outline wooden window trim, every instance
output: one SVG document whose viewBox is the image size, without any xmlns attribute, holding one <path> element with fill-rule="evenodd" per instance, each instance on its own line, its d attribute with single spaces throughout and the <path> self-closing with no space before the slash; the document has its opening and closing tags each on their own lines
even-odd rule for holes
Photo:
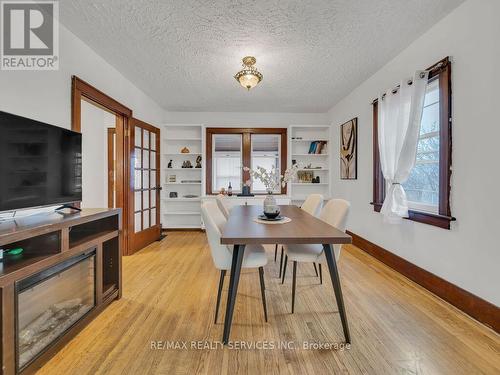
<svg viewBox="0 0 500 375">
<path fill-rule="evenodd" d="M 440 145 L 439 196 L 438 213 L 436 214 L 422 211 L 410 210 L 408 219 L 414 221 L 436 226 L 446 229 L 450 229 L 450 222 L 456 220 L 451 214 L 450 201 L 452 164 L 451 160 L 452 144 L 452 110 L 451 63 L 448 56 L 429 68 L 429 81 L 439 78 L 440 100 Z M 371 203 L 374 207 L 374 211 L 380 212 L 385 196 L 385 187 L 384 178 L 381 169 L 378 142 L 378 100 L 372 101 L 373 117 L 373 200 Z"/>
<path fill-rule="evenodd" d="M 244 166 L 250 166 L 251 162 L 251 134 L 281 134 L 281 158 L 280 162 L 281 170 L 285 171 L 287 167 L 287 128 L 206 128 L 206 195 L 215 195 L 218 193 L 212 191 L 212 136 L 216 134 L 242 134 L 242 157 Z M 243 182 L 251 178 L 248 172 L 243 171 Z M 281 194 L 286 194 L 286 187 L 281 187 Z M 255 195 L 263 195 L 266 193 L 255 193 Z"/>
</svg>

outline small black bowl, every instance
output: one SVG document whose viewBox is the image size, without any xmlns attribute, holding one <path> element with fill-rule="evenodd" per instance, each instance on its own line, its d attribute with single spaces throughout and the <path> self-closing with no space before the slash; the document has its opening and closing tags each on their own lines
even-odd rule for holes
<svg viewBox="0 0 500 375">
<path fill-rule="evenodd" d="M 280 212 L 278 211 L 279 212 L 272 213 L 268 213 L 264 212 L 264 214 L 267 218 L 272 219 L 274 219 L 279 216 Z"/>
</svg>

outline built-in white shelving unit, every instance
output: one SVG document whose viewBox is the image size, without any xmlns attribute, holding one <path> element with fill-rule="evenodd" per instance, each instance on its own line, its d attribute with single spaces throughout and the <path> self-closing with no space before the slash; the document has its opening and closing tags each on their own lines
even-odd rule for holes
<svg viewBox="0 0 500 375">
<path fill-rule="evenodd" d="M 163 126 L 161 133 L 162 139 L 162 178 L 163 189 L 162 194 L 161 219 L 163 228 L 201 228 L 201 220 L 200 203 L 203 191 L 202 186 L 205 177 L 204 172 L 204 160 L 201 161 L 202 168 L 196 168 L 196 158 L 204 154 L 203 125 L 168 124 Z M 191 161 L 193 168 L 182 168 L 183 161 Z M 170 196 L 171 192 L 177 192 L 177 199 Z M 189 148 L 189 153 L 180 152 L 185 147 Z M 172 168 L 168 168 L 168 163 L 172 160 Z M 175 175 L 175 181 L 171 180 Z"/>
<path fill-rule="evenodd" d="M 294 159 L 301 167 L 300 171 L 307 171 L 312 172 L 314 177 L 320 177 L 320 183 L 306 183 L 298 181 L 291 184 L 288 191 L 291 196 L 293 203 L 300 204 L 309 194 L 316 193 L 322 194 L 326 199 L 330 199 L 332 194 L 331 189 L 331 181 L 330 170 L 332 169 L 330 152 L 331 148 L 331 127 L 328 125 L 291 125 L 289 128 L 289 160 L 290 166 Z M 312 142 L 325 142 L 320 154 L 309 153 Z M 308 169 L 308 164 L 312 167 Z"/>
</svg>

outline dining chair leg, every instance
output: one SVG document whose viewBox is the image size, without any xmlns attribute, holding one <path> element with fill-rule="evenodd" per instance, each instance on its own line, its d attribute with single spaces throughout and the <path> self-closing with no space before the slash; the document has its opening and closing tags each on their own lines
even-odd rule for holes
<svg viewBox="0 0 500 375">
<path fill-rule="evenodd" d="M 296 277 L 297 265 L 297 261 L 294 261 L 293 263 L 293 267 L 292 286 L 292 315 L 294 312 L 295 299 L 296 287 Z"/>
<path fill-rule="evenodd" d="M 342 294 L 340 279 L 334 254 L 332 246 L 329 244 L 324 244 L 323 247 L 331 278 L 339 311 L 341 319 L 344 334 L 346 342 L 351 343 L 349 330 L 344 302 Z"/>
<path fill-rule="evenodd" d="M 275 245 L 274 259 L 275 263 L 277 260 L 277 256 L 278 244 Z"/>
<path fill-rule="evenodd" d="M 284 281 L 286 272 L 288 257 L 286 254 L 285 257 L 283 269 L 282 280 L 282 284 L 284 284 Z"/>
<path fill-rule="evenodd" d="M 221 270 L 219 283 L 218 290 L 217 298 L 215 315 L 214 324 L 218 323 L 217 322 L 218 315 L 220 303 L 222 292 L 225 274 L 226 274 L 226 270 Z"/>
<path fill-rule="evenodd" d="M 322 284 L 322 266 L 320 262 L 319 264 L 319 272 L 320 284 Z"/>
<path fill-rule="evenodd" d="M 279 277 L 281 280 L 282 272 L 283 263 L 284 251 L 284 247 L 282 246 L 281 250 L 280 263 L 279 273 Z"/>
<path fill-rule="evenodd" d="M 316 263 L 313 263 L 314 268 L 316 277 L 318 277 L 318 272 L 317 268 Z"/>
<path fill-rule="evenodd" d="M 223 339 L 222 340 L 223 344 L 227 344 L 229 340 L 230 331 L 231 327 L 234 308 L 237 292 L 241 269 L 242 264 L 244 255 L 245 245 L 234 245 L 231 268 L 227 301 L 225 318 L 224 323 Z"/>
<path fill-rule="evenodd" d="M 264 271 L 263 267 L 259 267 L 259 273 L 261 290 L 261 294 L 264 312 L 265 322 L 269 321 L 268 320 L 267 313 L 266 301 L 265 290 Z"/>
</svg>

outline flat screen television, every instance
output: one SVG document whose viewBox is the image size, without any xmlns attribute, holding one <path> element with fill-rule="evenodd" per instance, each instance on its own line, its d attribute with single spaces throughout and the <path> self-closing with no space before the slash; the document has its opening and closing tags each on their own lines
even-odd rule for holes
<svg viewBox="0 0 500 375">
<path fill-rule="evenodd" d="M 0 211 L 8 211 L 53 205 L 74 203 L 82 200 L 82 175 L 81 134 L 59 127 L 0 111 Z"/>
</svg>

